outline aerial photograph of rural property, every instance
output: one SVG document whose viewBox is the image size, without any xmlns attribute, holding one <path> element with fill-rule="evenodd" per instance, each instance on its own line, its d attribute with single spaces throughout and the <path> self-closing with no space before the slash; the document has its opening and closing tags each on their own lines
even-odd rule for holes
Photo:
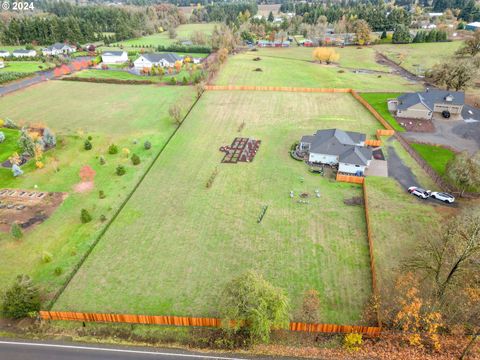
<svg viewBox="0 0 480 360">
<path fill-rule="evenodd" d="M 49 359 L 83 360 L 142 359 L 182 360 L 186 358 L 214 360 L 262 359 L 467 360 L 480 359 L 480 0 L 0 0 L 0 360 Z"/>
</svg>

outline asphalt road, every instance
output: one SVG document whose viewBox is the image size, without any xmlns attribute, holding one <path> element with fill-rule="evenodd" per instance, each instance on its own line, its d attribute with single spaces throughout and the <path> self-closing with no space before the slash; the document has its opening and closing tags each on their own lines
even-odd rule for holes
<svg viewBox="0 0 480 360">
<path fill-rule="evenodd" d="M 88 360 L 142 360 L 146 359 L 179 360 L 249 360 L 253 358 L 231 356 L 227 355 L 204 354 L 181 351 L 150 348 L 134 347 L 119 347 L 95 345 L 78 344 L 33 342 L 21 341 L 0 340 L 0 360 Z"/>
</svg>

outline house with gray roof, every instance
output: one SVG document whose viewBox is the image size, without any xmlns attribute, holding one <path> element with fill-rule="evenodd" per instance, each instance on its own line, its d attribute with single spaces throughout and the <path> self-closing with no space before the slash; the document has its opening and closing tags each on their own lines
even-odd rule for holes
<svg viewBox="0 0 480 360">
<path fill-rule="evenodd" d="M 62 43 L 56 43 L 51 46 L 46 48 L 42 48 L 42 54 L 45 56 L 57 56 L 63 54 L 68 54 L 72 53 L 76 51 L 76 47 L 68 44 Z"/>
<path fill-rule="evenodd" d="M 177 61 L 184 61 L 181 57 L 176 54 L 172 53 L 147 53 L 146 54 L 142 54 L 139 58 L 134 61 L 134 67 L 137 69 L 142 69 L 146 68 L 150 69 L 154 66 L 167 67 L 173 67 Z"/>
<path fill-rule="evenodd" d="M 120 64 L 124 63 L 128 61 L 128 55 L 126 51 L 104 51 L 101 56 L 102 60 L 103 63 L 108 65 L 109 64 Z"/>
<path fill-rule="evenodd" d="M 12 51 L 13 58 L 14 57 L 18 58 L 23 57 L 35 57 L 37 54 L 35 50 L 19 49 Z"/>
<path fill-rule="evenodd" d="M 6 50 L 0 50 L 0 58 L 8 57 L 10 56 L 10 52 Z"/>
<path fill-rule="evenodd" d="M 460 120 L 472 118 L 480 119 L 480 113 L 478 109 L 465 105 L 465 96 L 464 92 L 432 89 L 428 89 L 424 92 L 408 93 L 401 96 L 396 99 L 392 99 L 388 101 L 388 107 L 390 111 L 394 112 L 397 117 L 411 119 L 430 120 L 435 117 L 450 118 L 456 120 Z"/>
<path fill-rule="evenodd" d="M 363 175 L 367 167 L 369 166 L 372 159 L 372 150 L 365 146 L 366 135 L 361 133 L 340 130 L 338 129 L 328 129 L 324 130 L 319 130 L 313 135 L 302 136 L 299 146 L 299 150 L 307 153 L 309 162 L 314 163 L 327 164 L 333 166 L 338 166 L 339 172 L 359 175 Z"/>
</svg>

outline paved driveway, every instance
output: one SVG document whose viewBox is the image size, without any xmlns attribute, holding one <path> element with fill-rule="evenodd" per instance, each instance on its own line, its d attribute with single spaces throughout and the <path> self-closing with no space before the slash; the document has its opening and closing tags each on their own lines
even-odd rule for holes
<svg viewBox="0 0 480 360">
<path fill-rule="evenodd" d="M 475 152 L 480 150 L 480 121 L 467 122 L 462 120 L 443 120 L 435 119 L 433 122 L 436 130 L 432 133 L 406 132 L 401 134 L 410 141 L 416 141 L 421 142 L 448 146 L 458 151 L 467 151 L 473 154 Z"/>
</svg>

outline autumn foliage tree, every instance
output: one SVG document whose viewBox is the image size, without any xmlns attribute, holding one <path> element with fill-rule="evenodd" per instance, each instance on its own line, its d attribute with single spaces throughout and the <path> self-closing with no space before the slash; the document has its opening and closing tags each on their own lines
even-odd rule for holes
<svg viewBox="0 0 480 360">
<path fill-rule="evenodd" d="M 333 47 L 317 47 L 313 52 L 313 58 L 321 63 L 324 62 L 327 64 L 329 64 L 333 62 L 337 62 L 340 58 L 340 56 Z"/>
</svg>

